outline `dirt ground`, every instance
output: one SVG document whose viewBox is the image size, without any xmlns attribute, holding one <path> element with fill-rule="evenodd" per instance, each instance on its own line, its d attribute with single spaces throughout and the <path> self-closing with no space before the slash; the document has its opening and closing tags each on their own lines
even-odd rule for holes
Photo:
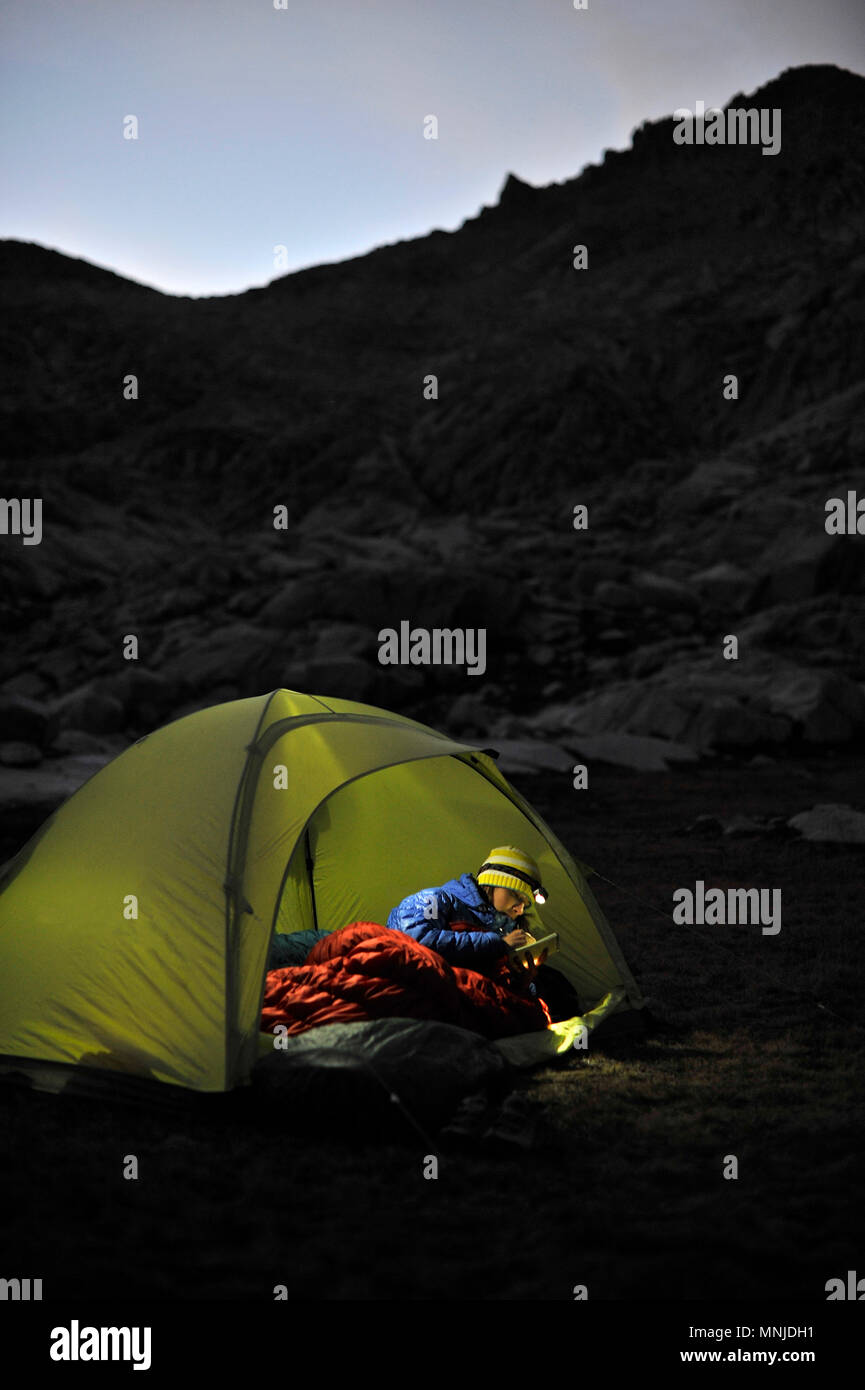
<svg viewBox="0 0 865 1390">
<path fill-rule="evenodd" d="M 285 1285 L 289 1297 L 359 1300 L 510 1299 L 572 1300 L 574 1285 L 586 1284 L 591 1299 L 824 1299 L 826 1281 L 862 1264 L 863 1031 L 858 997 L 863 974 L 862 847 L 807 844 L 778 834 L 743 837 L 687 830 L 698 815 L 792 815 L 821 802 L 861 803 L 865 756 L 828 756 L 752 765 L 723 761 L 660 775 L 597 767 L 587 792 L 552 786 L 546 778 L 514 779 L 577 856 L 641 900 L 670 912 L 674 888 L 692 885 L 781 887 L 782 930 L 767 937 L 756 927 L 678 927 L 597 878 L 592 883 L 662 1028 L 642 1040 L 607 1044 L 599 1031 L 589 1050 L 517 1079 L 542 1114 L 538 1141 L 531 1151 L 493 1152 L 441 1147 L 438 1179 L 423 1178 L 425 1144 L 414 1134 L 313 1139 L 292 1129 L 291 1116 L 264 1118 L 246 1094 L 175 1113 L 0 1089 L 4 1272 L 43 1278 L 46 1297 L 273 1300 L 274 1285 Z M 141 1178 L 124 1181 L 122 1157 L 137 1154 Z M 736 1180 L 723 1178 L 730 1155 L 739 1160 Z"/>
</svg>

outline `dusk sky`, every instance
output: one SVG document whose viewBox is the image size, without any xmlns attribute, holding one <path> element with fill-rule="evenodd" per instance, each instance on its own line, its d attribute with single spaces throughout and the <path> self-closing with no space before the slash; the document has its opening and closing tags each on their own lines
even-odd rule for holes
<svg viewBox="0 0 865 1390">
<path fill-rule="evenodd" d="M 747 94 L 792 65 L 827 62 L 865 73 L 865 29 L 858 0 L 660 0 L 588 0 L 588 10 L 576 11 L 571 0 L 288 0 L 285 10 L 266 0 L 4 0 L 0 8 L 0 117 L 2 124 L 0 237 L 38 242 L 174 294 L 226 294 L 265 284 L 285 271 L 356 256 L 376 246 L 456 227 L 495 200 L 509 170 L 535 185 L 571 178 L 608 148 L 627 148 L 633 127 L 684 106 L 722 106 L 740 91 Z M 123 121 L 137 116 L 139 139 L 124 139 Z M 423 138 L 427 115 L 437 116 L 439 139 Z M 288 248 L 285 267 L 273 264 L 276 245 Z"/>
</svg>

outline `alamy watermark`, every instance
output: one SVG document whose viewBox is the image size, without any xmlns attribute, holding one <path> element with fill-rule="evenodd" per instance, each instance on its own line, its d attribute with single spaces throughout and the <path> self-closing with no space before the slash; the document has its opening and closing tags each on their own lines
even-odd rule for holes
<svg viewBox="0 0 865 1390">
<path fill-rule="evenodd" d="M 22 543 L 26 545 L 37 545 L 41 543 L 42 535 L 42 499 L 18 498 L 0 498 L 0 535 L 14 535 L 22 537 Z"/>
<path fill-rule="evenodd" d="M 836 1277 L 827 1281 L 825 1285 L 825 1291 L 827 1295 L 827 1301 L 865 1301 L 865 1278 L 859 1278 L 855 1270 L 847 1270 L 846 1281 L 842 1278 Z"/>
<path fill-rule="evenodd" d="M 834 497 L 827 500 L 825 504 L 826 515 L 824 525 L 826 533 L 832 535 L 865 535 L 865 497 L 859 499 L 855 490 L 847 490 L 846 499 Z"/>
<path fill-rule="evenodd" d="M 69 1327 L 59 1326 L 52 1328 L 51 1335 L 50 1358 L 56 1361 L 132 1361 L 134 1370 L 148 1370 L 151 1365 L 151 1327 L 110 1327 L 80 1326 L 77 1319 L 73 1319 Z"/>
<path fill-rule="evenodd" d="M 697 880 L 693 891 L 688 888 L 677 888 L 673 894 L 674 907 L 673 920 L 678 924 L 697 925 L 762 925 L 762 935 L 776 935 L 781 929 L 781 889 L 731 888 L 726 890 L 719 888 L 705 888 L 704 881 Z"/>
<path fill-rule="evenodd" d="M 42 1278 L 0 1278 L 0 1301 L 42 1301 Z"/>
<path fill-rule="evenodd" d="M 673 140 L 677 145 L 762 144 L 762 155 L 777 155 L 781 148 L 781 110 L 777 108 L 728 108 L 724 110 L 713 108 L 706 109 L 703 101 L 697 101 L 694 113 L 688 108 L 678 108 L 673 112 L 677 123 L 673 131 Z"/>
<path fill-rule="evenodd" d="M 378 660 L 383 665 L 466 665 L 468 676 L 482 675 L 486 669 L 486 629 L 435 629 L 413 628 L 408 620 L 402 620 L 398 630 L 389 627 L 378 632 Z"/>
</svg>

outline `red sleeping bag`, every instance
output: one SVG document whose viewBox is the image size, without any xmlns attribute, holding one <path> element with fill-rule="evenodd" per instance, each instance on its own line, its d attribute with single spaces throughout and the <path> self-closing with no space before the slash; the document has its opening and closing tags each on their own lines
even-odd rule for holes
<svg viewBox="0 0 865 1390">
<path fill-rule="evenodd" d="M 503 961 L 499 980 L 449 963 L 405 933 L 372 922 L 356 922 L 316 942 L 303 965 L 280 968 L 267 973 L 262 1015 L 262 1031 L 271 1032 L 276 1024 L 285 1024 L 290 1035 L 327 1023 L 365 1020 L 381 1017 L 402 1017 L 449 1022 L 492 1039 L 545 1028 L 551 1020 L 545 1003 L 502 982 L 509 977 Z"/>
</svg>

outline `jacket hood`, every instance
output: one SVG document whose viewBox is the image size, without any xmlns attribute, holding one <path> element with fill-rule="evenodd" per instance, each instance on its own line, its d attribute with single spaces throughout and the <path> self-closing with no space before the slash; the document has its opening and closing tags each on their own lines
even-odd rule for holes
<svg viewBox="0 0 865 1390">
<path fill-rule="evenodd" d="M 442 891 L 465 902 L 476 910 L 485 908 L 494 911 L 490 902 L 471 873 L 465 873 L 459 877 L 448 881 L 442 885 Z"/>
</svg>

